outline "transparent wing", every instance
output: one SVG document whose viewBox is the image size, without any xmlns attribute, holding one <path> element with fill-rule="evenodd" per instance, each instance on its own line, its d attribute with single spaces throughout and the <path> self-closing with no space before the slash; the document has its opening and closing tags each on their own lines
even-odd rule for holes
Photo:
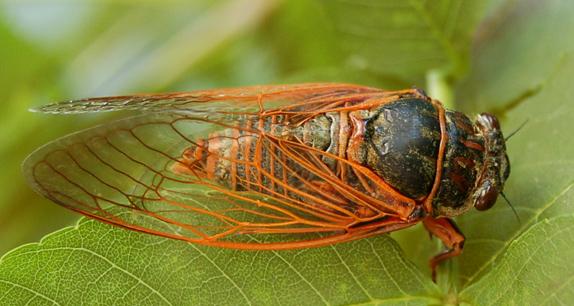
<svg viewBox="0 0 574 306">
<path fill-rule="evenodd" d="M 338 157 L 307 146 L 295 137 L 285 137 L 254 128 L 246 123 L 249 118 L 258 120 L 281 113 L 289 113 L 304 120 L 320 111 L 326 112 L 343 107 L 355 108 L 381 93 L 375 92 L 359 101 L 353 93 L 344 95 L 324 92 L 319 103 L 312 103 L 317 95 L 307 95 L 307 101 L 295 100 L 278 108 L 260 108 L 267 101 L 251 97 L 251 108 L 258 110 L 250 113 L 231 114 L 222 107 L 209 108 L 209 112 L 187 107 L 185 111 L 174 110 L 149 113 L 117 121 L 70 135 L 50 143 L 34 152 L 23 165 L 28 180 L 39 193 L 68 208 L 102 221 L 135 230 L 196 243 L 224 247 L 254 249 L 274 249 L 316 246 L 354 239 L 411 225 L 398 218 L 392 208 L 412 204 L 374 176 L 369 170 Z M 353 175 L 357 185 L 349 184 L 349 175 Z M 301 95 L 292 93 L 290 99 Z"/>
<path fill-rule="evenodd" d="M 219 89 L 160 94 L 145 94 L 122 96 L 91 98 L 76 100 L 43 106 L 31 110 L 47 113 L 64 114 L 126 110 L 151 111 L 180 110 L 211 111 L 215 109 L 224 109 L 238 111 L 248 111 L 260 106 L 257 102 L 263 103 L 266 108 L 273 108 L 277 106 L 304 101 L 308 103 L 321 103 L 325 99 L 330 100 L 335 97 L 355 94 L 381 92 L 380 89 L 348 84 L 326 83 L 311 83 L 305 84 L 259 86 Z"/>
</svg>

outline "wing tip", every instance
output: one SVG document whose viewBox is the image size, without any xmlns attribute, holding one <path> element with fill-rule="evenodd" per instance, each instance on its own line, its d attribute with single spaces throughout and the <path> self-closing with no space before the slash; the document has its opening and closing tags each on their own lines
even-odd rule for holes
<svg viewBox="0 0 574 306">
<path fill-rule="evenodd" d="M 21 173 L 26 181 L 28 185 L 33 191 L 42 196 L 46 196 L 46 194 L 37 180 L 34 175 L 35 155 L 36 150 L 25 158 L 20 165 L 20 169 Z"/>
<path fill-rule="evenodd" d="M 29 108 L 28 111 L 35 113 L 60 114 L 64 114 L 79 113 L 85 112 L 85 110 L 73 105 L 72 101 L 62 101 L 64 102 L 53 103 L 45 105 L 37 106 Z"/>
<path fill-rule="evenodd" d="M 46 113 L 45 109 L 44 111 L 45 106 L 35 106 L 37 107 L 32 107 L 28 108 L 28 111 L 34 113 Z"/>
</svg>

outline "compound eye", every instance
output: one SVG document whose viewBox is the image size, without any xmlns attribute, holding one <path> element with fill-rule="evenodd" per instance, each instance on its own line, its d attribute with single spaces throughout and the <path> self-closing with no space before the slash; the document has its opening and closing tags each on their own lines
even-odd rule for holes
<svg viewBox="0 0 574 306">
<path fill-rule="evenodd" d="M 499 192 L 499 190 L 487 182 L 483 187 L 483 191 L 476 200 L 474 206 L 477 210 L 482 211 L 490 209 L 495 203 L 497 199 Z"/>
<path fill-rule="evenodd" d="M 494 115 L 487 113 L 481 113 L 480 117 L 481 117 L 486 124 L 486 127 L 492 129 L 500 130 L 500 125 L 498 120 Z"/>
</svg>

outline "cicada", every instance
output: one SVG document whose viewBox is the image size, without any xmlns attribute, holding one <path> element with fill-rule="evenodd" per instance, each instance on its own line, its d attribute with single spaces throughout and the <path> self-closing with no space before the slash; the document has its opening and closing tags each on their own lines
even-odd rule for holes
<svg viewBox="0 0 574 306">
<path fill-rule="evenodd" d="M 479 114 L 474 122 L 460 112 L 445 110 L 441 104 L 418 89 L 391 91 L 349 84 L 299 84 L 279 86 L 261 86 L 161 94 L 145 94 L 85 99 L 39 107 L 36 112 L 67 114 L 112 111 L 136 111 L 135 115 L 60 138 L 36 150 L 24 163 L 24 172 L 33 188 L 48 199 L 91 218 L 132 230 L 214 247 L 253 250 L 276 250 L 318 247 L 396 231 L 422 222 L 428 231 L 444 243 L 446 250 L 429 261 L 434 275 L 438 263 L 461 253 L 465 239 L 451 218 L 474 208 L 484 210 L 491 208 L 509 175 L 510 166 L 499 121 L 488 113 Z"/>
</svg>

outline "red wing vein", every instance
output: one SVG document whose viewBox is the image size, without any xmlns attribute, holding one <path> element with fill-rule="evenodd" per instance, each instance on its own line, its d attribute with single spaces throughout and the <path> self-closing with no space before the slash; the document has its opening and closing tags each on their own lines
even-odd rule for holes
<svg viewBox="0 0 574 306">
<path fill-rule="evenodd" d="M 351 212 L 337 205 L 335 205 L 325 200 L 319 198 L 309 193 L 289 185 L 271 175 L 267 172 L 264 173 L 270 177 L 271 181 L 272 180 L 284 188 L 294 193 L 301 195 L 319 205 L 309 205 L 312 209 L 320 211 L 322 214 L 327 213 L 324 209 L 321 209 L 321 207 L 328 207 L 333 210 L 344 214 L 348 217 L 355 218 L 357 217 Z M 308 190 L 312 190 L 317 187 L 314 186 L 295 171 L 289 167 L 288 163 L 280 162 L 285 170 L 291 173 L 293 177 L 297 178 Z M 305 167 L 305 169 L 314 174 L 318 174 L 313 167 Z M 280 150 L 284 153 L 289 157 L 289 152 L 285 150 Z M 281 149 L 280 146 L 270 142 L 272 146 L 273 145 Z"/>
<path fill-rule="evenodd" d="M 265 130 L 266 120 L 275 119 L 277 115 L 289 115 L 284 124 L 296 127 L 316 114 L 365 108 L 361 101 L 384 96 L 379 90 L 338 84 L 300 87 L 261 87 L 256 95 L 248 90 L 208 91 L 161 95 L 149 95 L 88 99 L 65 104 L 49 106 L 41 110 L 61 113 L 126 109 L 157 110 L 157 112 L 86 131 L 55 142 L 54 146 L 42 151 L 42 159 L 33 159 L 32 177 L 40 188 L 51 198 L 65 206 L 103 221 L 146 232 L 200 243 L 241 248 L 250 248 L 238 236 L 247 235 L 256 242 L 261 234 L 287 234 L 293 242 L 277 242 L 277 248 L 299 247 L 347 240 L 357 236 L 350 232 L 364 233 L 353 225 L 366 220 L 357 213 L 360 207 L 369 208 L 384 217 L 390 214 L 381 210 L 380 199 L 372 195 L 376 181 L 360 167 L 340 157 L 306 145 L 296 138 L 277 136 L 274 131 Z M 231 165 L 226 171 L 234 176 L 230 187 L 204 174 L 210 170 L 205 163 L 208 157 L 220 167 Z M 325 163 L 326 159 L 334 160 L 340 169 L 347 166 L 367 192 L 349 185 L 340 171 Z M 233 143 L 234 148 L 219 152 L 209 145 Z M 328 240 L 319 235 L 314 240 L 302 234 L 330 233 Z M 238 111 L 222 106 L 238 102 Z M 51 175 L 61 177 L 57 183 L 50 183 Z M 287 101 L 279 108 L 270 103 Z M 226 134 L 225 129 L 232 129 L 232 137 Z M 243 158 L 232 150 L 242 150 Z M 139 216 L 151 219 L 142 223 Z M 235 190 L 235 184 L 247 187 Z M 206 108 L 194 108 L 202 103 Z M 202 153 L 197 148 L 210 149 Z"/>
<path fill-rule="evenodd" d="M 91 148 L 86 144 L 84 144 L 89 152 L 100 162 L 108 167 L 114 171 L 128 178 L 128 179 L 136 184 L 143 186 L 147 190 L 144 192 L 153 191 L 159 196 L 156 189 L 151 187 L 145 184 L 144 182 L 140 181 L 128 173 L 118 168 L 107 161 L 102 157 L 96 151 Z M 117 152 L 125 156 L 129 156 L 124 152 L 111 144 L 111 142 L 106 137 L 101 137 L 107 144 Z M 148 167 L 148 169 L 154 172 L 151 168 Z M 136 162 L 135 160 L 130 158 L 132 161 Z M 138 163 L 141 165 L 146 165 L 142 163 Z"/>
</svg>

